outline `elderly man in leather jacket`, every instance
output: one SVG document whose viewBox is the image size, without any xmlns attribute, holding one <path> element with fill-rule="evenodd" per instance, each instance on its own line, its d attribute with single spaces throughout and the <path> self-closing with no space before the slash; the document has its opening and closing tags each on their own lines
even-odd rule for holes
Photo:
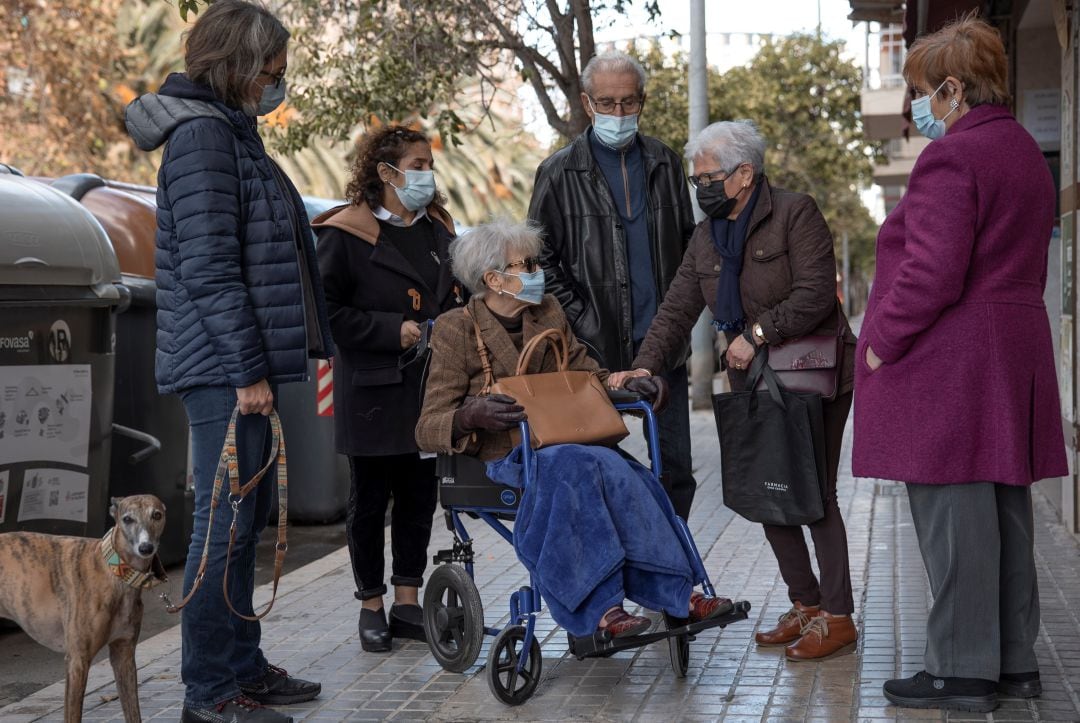
<svg viewBox="0 0 1080 723">
<path fill-rule="evenodd" d="M 589 129 L 539 165 L 528 215 L 545 229 L 545 246 L 542 258 L 547 290 L 559 299 L 576 334 L 602 365 L 614 371 L 629 368 L 679 265 L 695 223 L 680 156 L 660 141 L 637 133 L 637 121 L 645 101 L 645 73 L 639 63 L 622 52 L 610 52 L 593 58 L 583 71 L 581 101 L 593 123 Z M 684 363 L 667 375 L 672 401 L 659 419 L 664 484 L 680 517 L 688 517 L 696 486 L 691 466 L 687 369 Z"/>
</svg>

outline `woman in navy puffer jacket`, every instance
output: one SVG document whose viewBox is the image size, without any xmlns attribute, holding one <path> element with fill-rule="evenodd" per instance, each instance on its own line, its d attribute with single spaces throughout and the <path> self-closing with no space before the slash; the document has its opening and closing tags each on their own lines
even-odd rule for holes
<svg viewBox="0 0 1080 723">
<path fill-rule="evenodd" d="M 186 73 L 171 75 L 158 92 L 135 100 L 127 110 L 128 131 L 144 151 L 166 144 L 158 179 L 156 256 L 158 320 L 156 370 L 159 392 L 180 394 L 190 422 L 195 488 L 195 523 L 185 571 L 184 592 L 191 590 L 206 539 L 214 477 L 231 412 L 238 404 L 237 451 L 242 484 L 262 466 L 270 449 L 269 415 L 277 383 L 305 380 L 309 356 L 328 358 L 333 350 L 311 232 L 301 198 L 279 167 L 266 155 L 254 118 L 272 111 L 284 101 L 288 32 L 264 7 L 239 0 L 217 0 L 197 21 L 187 38 Z M 182 675 L 186 688 L 182 721 L 284 721 L 292 719 L 259 705 L 302 702 L 318 696 L 320 685 L 293 678 L 267 662 L 260 649 L 260 625 L 230 615 L 221 590 L 228 544 L 228 515 L 219 514 L 212 527 L 206 576 L 182 614 Z M 240 504 L 229 586 L 231 604 L 240 613 L 252 614 L 255 545 L 269 515 L 276 479 L 272 470 Z"/>
</svg>

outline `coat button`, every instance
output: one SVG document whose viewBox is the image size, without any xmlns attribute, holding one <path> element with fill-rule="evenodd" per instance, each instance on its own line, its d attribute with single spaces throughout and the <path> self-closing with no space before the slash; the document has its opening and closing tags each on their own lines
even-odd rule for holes
<svg viewBox="0 0 1080 723">
<path fill-rule="evenodd" d="M 715 264 L 713 268 L 713 271 L 717 272 L 721 271 L 721 267 L 719 264 Z"/>
<path fill-rule="evenodd" d="M 763 249 L 759 249 L 756 251 L 756 255 L 760 257 L 761 255 L 762 257 L 764 253 Z"/>
</svg>

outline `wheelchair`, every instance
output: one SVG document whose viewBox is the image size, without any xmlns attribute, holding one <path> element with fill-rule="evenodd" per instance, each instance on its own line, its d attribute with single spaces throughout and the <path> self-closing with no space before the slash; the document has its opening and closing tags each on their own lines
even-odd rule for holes
<svg viewBox="0 0 1080 723">
<path fill-rule="evenodd" d="M 536 615 L 542 610 L 542 600 L 534 580 L 511 594 L 509 602 L 510 620 L 502 630 L 486 626 L 481 599 L 474 581 L 474 552 L 462 517 L 482 520 L 512 545 L 513 533 L 503 522 L 514 520 L 521 495 L 531 482 L 529 456 L 533 454 L 527 421 L 520 423 L 525 475 L 521 490 L 496 483 L 486 476 L 486 465 L 478 459 L 462 455 L 440 454 L 436 466 L 447 527 L 453 536 L 453 548 L 438 551 L 433 560 L 436 567 L 427 581 L 423 604 L 424 627 L 431 653 L 445 670 L 461 673 L 471 667 L 479 656 L 485 635 L 495 636 L 488 653 L 485 675 L 492 694 L 506 705 L 521 705 L 533 695 L 541 678 L 543 660 L 535 631 Z M 686 677 L 689 661 L 689 643 L 698 632 L 746 619 L 751 605 L 739 600 L 728 614 L 695 623 L 664 614 L 665 630 L 617 639 L 601 629 L 588 636 L 578 637 L 568 634 L 570 653 L 579 660 L 592 657 L 607 657 L 617 652 L 667 640 L 672 667 L 677 677 Z M 649 441 L 651 468 L 658 479 L 661 471 L 657 425 L 651 406 L 632 393 L 612 392 L 612 400 L 620 412 L 644 415 Z M 680 517 L 678 533 L 683 536 L 703 572 L 700 555 L 685 522 Z M 706 573 L 700 582 L 707 597 L 716 595 Z"/>
</svg>

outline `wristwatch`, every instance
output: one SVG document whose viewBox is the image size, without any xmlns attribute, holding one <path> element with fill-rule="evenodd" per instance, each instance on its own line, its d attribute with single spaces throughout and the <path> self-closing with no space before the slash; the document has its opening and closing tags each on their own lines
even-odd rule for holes
<svg viewBox="0 0 1080 723">
<path fill-rule="evenodd" d="M 753 335 L 759 344 L 763 344 L 767 343 L 767 341 L 762 327 L 760 323 L 755 323 L 752 328 Z"/>
</svg>

